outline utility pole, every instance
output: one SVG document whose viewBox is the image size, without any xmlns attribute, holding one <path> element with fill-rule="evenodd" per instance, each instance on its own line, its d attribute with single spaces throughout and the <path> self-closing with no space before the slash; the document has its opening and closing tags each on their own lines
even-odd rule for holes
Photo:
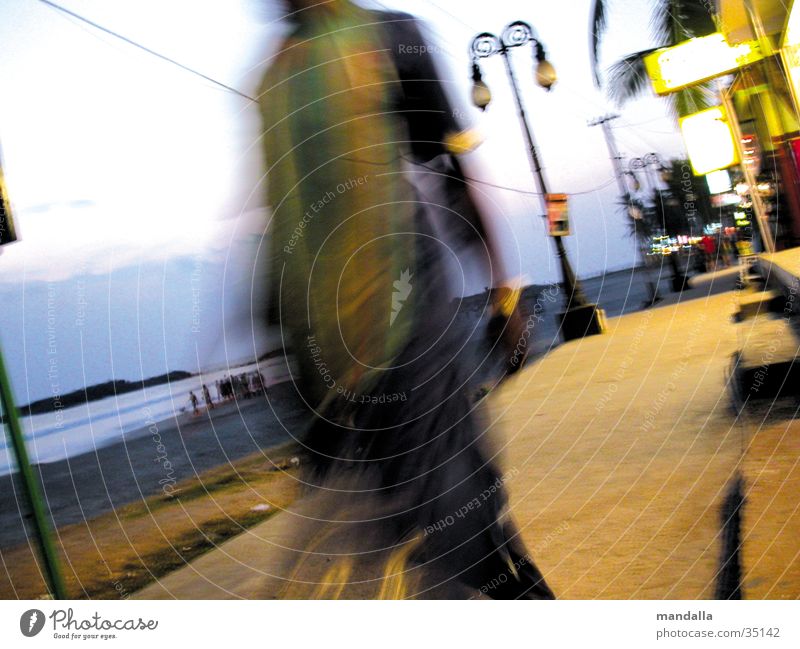
<svg viewBox="0 0 800 649">
<path fill-rule="evenodd" d="M 619 114 L 608 114 L 590 121 L 588 126 L 592 127 L 600 125 L 604 135 L 620 193 L 623 197 L 629 194 L 624 182 L 624 174 L 621 164 L 621 157 L 617 149 L 615 140 L 609 124 L 610 122 L 619 118 Z"/>
<path fill-rule="evenodd" d="M 622 157 L 619 153 L 614 136 L 609 123 L 619 118 L 619 114 L 607 114 L 589 121 L 589 127 L 601 126 L 605 138 L 621 197 L 627 202 L 627 214 L 634 222 L 638 220 L 633 211 L 634 207 L 631 203 L 631 195 L 626 186 L 624 178 L 625 174 L 622 168 Z M 646 251 L 637 233 L 636 238 L 639 244 L 639 249 L 645 273 L 645 280 L 651 297 L 645 302 L 645 306 L 651 306 L 662 299 L 658 292 L 657 284 L 652 280 Z"/>
<path fill-rule="evenodd" d="M 24 438 L 23 430 L 14 400 L 10 380 L 1 351 L 0 353 L 0 416 L 0 431 L 5 423 L 11 442 L 11 448 L 19 470 L 23 497 L 31 511 L 35 538 L 38 543 L 46 579 L 52 595 L 54 599 L 66 599 L 67 595 L 60 569 L 57 550 L 53 541 L 45 503 L 42 498 L 38 479 L 30 463 Z M 4 244 L 16 241 L 10 202 L 5 188 L 0 160 L 0 254 Z"/>
</svg>

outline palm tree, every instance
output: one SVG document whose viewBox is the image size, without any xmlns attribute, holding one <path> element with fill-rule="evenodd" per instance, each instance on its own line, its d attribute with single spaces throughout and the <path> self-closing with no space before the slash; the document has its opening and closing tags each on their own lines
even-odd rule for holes
<svg viewBox="0 0 800 649">
<path fill-rule="evenodd" d="M 630 236 L 634 238 L 641 254 L 644 272 L 643 277 L 648 287 L 649 298 L 644 301 L 645 309 L 662 300 L 658 290 L 658 282 L 653 280 L 651 275 L 649 250 L 653 235 L 657 233 L 658 227 L 655 211 L 642 200 L 626 191 L 619 199 L 618 204 L 628 223 Z"/>
<path fill-rule="evenodd" d="M 620 105 L 644 93 L 650 86 L 644 63 L 645 56 L 659 48 L 675 45 L 690 38 L 707 35 L 717 31 L 714 19 L 709 10 L 710 3 L 706 0 L 652 0 L 651 29 L 655 47 L 630 54 L 610 66 L 605 85 L 598 69 L 598 58 L 601 42 L 607 27 L 607 19 L 613 0 L 593 0 L 590 19 L 590 35 L 593 76 L 596 87 L 605 86 L 610 98 Z M 709 91 L 707 87 L 700 85 L 673 93 L 670 97 L 674 114 L 680 117 L 708 107 Z"/>
<path fill-rule="evenodd" d="M 654 213 L 654 220 L 667 236 L 674 237 L 683 234 L 698 236 L 702 233 L 704 226 L 716 220 L 714 214 L 720 215 L 720 210 L 715 211 L 711 203 L 710 192 L 704 178 L 686 172 L 690 164 L 688 160 L 674 159 L 669 162 L 663 177 L 666 188 L 652 190 L 652 209 Z"/>
</svg>

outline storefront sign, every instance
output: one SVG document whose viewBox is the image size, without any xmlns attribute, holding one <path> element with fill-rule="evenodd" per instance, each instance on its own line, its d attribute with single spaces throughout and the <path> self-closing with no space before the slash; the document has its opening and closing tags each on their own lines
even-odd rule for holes
<svg viewBox="0 0 800 649">
<path fill-rule="evenodd" d="M 659 49 L 645 57 L 646 70 L 651 79 L 656 94 L 664 95 L 701 82 L 714 78 L 755 62 L 763 58 L 758 41 L 751 41 L 733 46 L 729 45 L 721 33 L 715 33 L 707 36 L 690 39 L 672 47 Z"/>
<path fill-rule="evenodd" d="M 735 140 L 726 112 L 722 106 L 718 106 L 698 112 L 680 119 L 679 123 L 692 167 L 695 175 L 704 175 L 717 170 L 727 168 L 740 162 Z"/>
</svg>

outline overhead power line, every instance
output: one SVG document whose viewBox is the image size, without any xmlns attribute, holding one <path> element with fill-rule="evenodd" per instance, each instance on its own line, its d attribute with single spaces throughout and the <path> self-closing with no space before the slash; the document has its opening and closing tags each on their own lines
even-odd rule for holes
<svg viewBox="0 0 800 649">
<path fill-rule="evenodd" d="M 468 176 L 463 176 L 463 179 L 469 183 L 475 183 L 523 195 L 532 196 L 542 196 L 541 192 L 533 191 L 497 184 Z M 567 192 L 572 196 L 591 194 L 601 190 L 615 182 L 613 177 L 602 184 L 590 189 L 571 192 Z M 401 158 L 414 165 L 425 168 L 438 174 L 442 174 L 441 170 L 431 167 L 422 162 L 413 159 L 402 154 Z"/>
<path fill-rule="evenodd" d="M 52 8 L 93 27 L 149 54 L 178 67 L 188 72 L 252 102 L 256 102 L 256 99 L 240 91 L 201 72 L 147 47 L 127 37 L 101 25 L 83 16 L 49 0 L 37 0 L 40 2 Z"/>
</svg>

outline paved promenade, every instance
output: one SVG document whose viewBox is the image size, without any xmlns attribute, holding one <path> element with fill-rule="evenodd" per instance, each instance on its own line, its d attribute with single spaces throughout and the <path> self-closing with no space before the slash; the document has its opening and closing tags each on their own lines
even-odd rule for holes
<svg viewBox="0 0 800 649">
<path fill-rule="evenodd" d="M 704 284 L 658 308 L 610 319 L 608 333 L 557 347 L 496 390 L 490 399 L 513 509 L 525 541 L 554 591 L 560 598 L 711 598 L 720 556 L 720 507 L 728 482 L 740 466 L 747 480 L 748 502 L 743 519 L 745 597 L 800 597 L 800 515 L 797 495 L 800 491 L 800 427 L 793 419 L 795 405 L 775 404 L 777 415 L 764 419 L 767 410 L 737 417 L 730 405 L 726 384 L 731 356 L 741 343 L 747 326 L 732 323 L 737 298 L 734 292 L 717 293 Z M 137 594 L 145 598 L 271 597 L 274 582 L 267 576 L 277 571 L 272 547 L 290 544 L 290 513 L 283 513 L 224 544 Z M 736 275 L 725 272 L 721 281 L 732 282 Z"/>
</svg>

